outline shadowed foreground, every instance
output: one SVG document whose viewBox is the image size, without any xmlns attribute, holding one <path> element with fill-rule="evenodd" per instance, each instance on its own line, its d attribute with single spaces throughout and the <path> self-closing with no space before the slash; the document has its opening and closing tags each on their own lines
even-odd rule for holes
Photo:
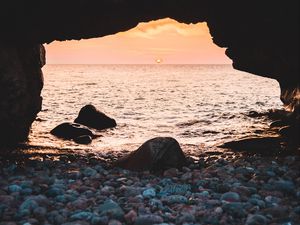
<svg viewBox="0 0 300 225">
<path fill-rule="evenodd" d="M 118 168 L 112 168 L 109 163 L 122 156 L 118 155 L 76 155 L 66 150 L 59 153 L 53 149 L 34 149 L 30 148 L 21 153 L 18 149 L 10 161 L 6 155 L 6 161 L 1 155 L 0 168 L 0 218 L 1 224 L 23 224 L 27 222 L 31 224 L 157 224 L 161 223 L 174 224 L 284 224 L 288 223 L 297 224 L 300 220 L 300 156 L 276 156 L 244 155 L 240 153 L 209 151 L 189 159 L 189 165 L 179 170 L 174 168 L 153 174 L 148 171 L 140 172 L 133 172 Z M 183 150 L 188 153 L 188 147 L 184 145 Z"/>
</svg>

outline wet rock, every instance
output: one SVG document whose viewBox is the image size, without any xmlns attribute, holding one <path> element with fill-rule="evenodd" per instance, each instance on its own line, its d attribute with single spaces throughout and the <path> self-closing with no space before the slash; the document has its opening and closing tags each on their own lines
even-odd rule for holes
<svg viewBox="0 0 300 225">
<path fill-rule="evenodd" d="M 215 208 L 214 212 L 218 214 L 222 214 L 223 213 L 223 209 L 220 207 L 216 207 L 218 208 Z"/>
<path fill-rule="evenodd" d="M 199 196 L 206 198 L 210 196 L 209 192 L 207 191 L 203 191 L 199 193 Z"/>
<path fill-rule="evenodd" d="M 300 206 L 297 206 L 297 207 L 293 209 L 293 212 L 299 215 L 300 215 Z"/>
<path fill-rule="evenodd" d="M 74 139 L 78 137 L 88 135 L 86 136 L 94 137 L 94 136 L 93 132 L 86 127 L 79 124 L 73 123 L 62 123 L 56 127 L 50 132 L 51 134 L 60 138 L 67 139 L 69 140 Z"/>
<path fill-rule="evenodd" d="M 61 225 L 89 225 L 91 224 L 85 221 L 81 221 L 79 220 L 77 221 L 76 221 L 64 223 Z"/>
<path fill-rule="evenodd" d="M 98 209 L 100 213 L 100 216 L 108 215 L 109 216 L 112 218 L 118 219 L 122 220 L 124 216 L 124 212 L 120 206 L 115 202 L 112 200 L 107 200 L 101 205 L 100 205 Z"/>
<path fill-rule="evenodd" d="M 238 193 L 232 192 L 226 192 L 228 193 L 224 193 L 221 197 L 222 202 L 223 201 L 232 202 L 238 202 L 240 201 L 240 197 Z"/>
<path fill-rule="evenodd" d="M 196 221 L 195 216 L 189 213 L 184 213 L 183 215 L 178 218 L 177 217 L 176 224 L 194 224 Z"/>
<path fill-rule="evenodd" d="M 241 151 L 259 153 L 270 153 L 270 149 L 273 152 L 279 152 L 281 149 L 281 145 L 282 139 L 277 137 L 254 137 L 252 138 L 247 138 L 235 141 L 228 142 L 218 147 L 223 148 L 227 148 L 236 151 Z"/>
<path fill-rule="evenodd" d="M 280 127 L 279 131 L 278 131 L 281 136 L 286 137 L 290 136 L 293 132 L 292 127 L 290 126 L 285 126 L 281 128 Z"/>
<path fill-rule="evenodd" d="M 31 195 L 33 192 L 34 191 L 30 188 L 24 188 L 26 189 L 22 189 L 20 193 L 23 195 Z"/>
<path fill-rule="evenodd" d="M 286 121 L 282 120 L 277 120 L 273 122 L 270 124 L 271 129 L 272 128 L 275 127 L 273 128 L 283 127 L 288 125 L 290 124 Z"/>
<path fill-rule="evenodd" d="M 170 204 L 184 204 L 188 202 L 188 200 L 185 196 L 179 195 L 172 195 L 164 197 L 163 197 L 162 201 L 167 203 Z"/>
<path fill-rule="evenodd" d="M 22 190 L 22 187 L 18 185 L 14 184 L 9 186 L 8 185 L 8 190 L 10 193 L 19 192 Z"/>
<path fill-rule="evenodd" d="M 259 206 L 261 208 L 265 208 L 266 207 L 266 203 L 262 200 L 256 199 L 254 198 L 250 198 L 249 201 L 249 203 L 253 204 L 251 205 Z"/>
<path fill-rule="evenodd" d="M 130 224 L 134 223 L 137 217 L 137 213 L 133 210 L 130 210 L 124 217 L 126 222 Z"/>
<path fill-rule="evenodd" d="M 147 214 L 149 215 L 142 215 L 138 216 L 134 224 L 135 225 L 149 225 L 158 224 L 163 222 L 163 219 L 159 216 L 151 214 Z"/>
<path fill-rule="evenodd" d="M 62 195 L 64 192 L 65 191 L 60 188 L 56 187 L 50 187 L 46 193 L 46 196 L 51 197 L 55 197 L 59 195 Z"/>
<path fill-rule="evenodd" d="M 266 217 L 262 215 L 249 215 L 247 218 L 245 225 L 263 225 L 267 224 L 268 221 Z"/>
<path fill-rule="evenodd" d="M 34 209 L 33 212 L 34 216 L 38 219 L 40 220 L 44 220 L 47 212 L 47 209 L 44 207 L 38 207 Z"/>
<path fill-rule="evenodd" d="M 244 209 L 243 208 L 243 204 L 241 203 L 235 202 L 231 202 L 233 203 L 227 203 L 222 206 L 222 209 L 227 213 L 233 216 L 233 217 L 240 218 L 245 217 L 246 215 L 246 213 Z"/>
<path fill-rule="evenodd" d="M 36 201 L 31 199 L 28 199 L 26 200 L 20 205 L 19 210 L 31 210 L 29 211 L 33 210 L 39 206 L 37 202 Z"/>
<path fill-rule="evenodd" d="M 189 191 L 191 191 L 191 185 L 189 184 L 167 184 L 159 193 L 159 195 L 163 196 L 166 195 L 183 195 L 187 193 Z"/>
<path fill-rule="evenodd" d="M 156 192 L 155 189 L 151 188 L 144 190 L 142 195 L 144 196 L 142 197 L 148 198 L 152 198 L 156 196 Z"/>
<path fill-rule="evenodd" d="M 84 169 L 83 172 L 84 176 L 89 177 L 95 176 L 97 173 L 98 172 L 94 169 L 90 167 L 88 167 Z"/>
<path fill-rule="evenodd" d="M 123 224 L 119 221 L 114 219 L 112 221 L 111 219 L 108 223 L 108 225 L 121 225 Z"/>
<path fill-rule="evenodd" d="M 63 224 L 66 220 L 67 219 L 56 210 L 54 210 L 52 211 L 47 214 L 47 218 L 50 223 L 55 224 Z"/>
<path fill-rule="evenodd" d="M 133 197 L 141 194 L 142 192 L 142 188 L 138 187 L 128 186 L 121 186 L 119 190 L 122 192 L 125 197 Z"/>
<path fill-rule="evenodd" d="M 70 218 L 73 220 L 84 220 L 88 221 L 91 220 L 94 215 L 93 213 L 84 211 L 83 212 L 79 212 L 72 215 L 71 216 Z"/>
<path fill-rule="evenodd" d="M 159 137 L 150 140 L 146 142 L 134 152 L 123 158 L 114 163 L 115 166 L 130 170 L 138 171 L 147 170 L 155 171 L 162 170 L 169 168 L 178 168 L 184 166 L 186 163 L 186 159 L 184 154 L 179 144 L 175 139 L 168 137 Z"/>
<path fill-rule="evenodd" d="M 250 111 L 246 114 L 248 117 L 255 118 L 265 116 L 265 114 L 264 113 L 260 113 L 256 111 Z"/>
<path fill-rule="evenodd" d="M 97 216 L 93 216 L 90 223 L 93 225 L 103 225 L 108 224 L 109 218 L 106 216 L 101 216 L 103 217 Z"/>
<path fill-rule="evenodd" d="M 289 126 L 285 126 L 279 129 L 279 134 L 288 142 L 289 146 L 299 147 L 300 145 L 299 137 L 300 135 L 300 123 L 299 121 Z"/>
<path fill-rule="evenodd" d="M 150 199 L 149 203 L 151 207 L 152 206 L 153 209 L 163 209 L 163 202 L 162 204 L 161 200 L 153 198 L 154 199 Z"/>
<path fill-rule="evenodd" d="M 277 218 L 283 218 L 288 216 L 289 211 L 287 206 L 275 206 L 273 207 L 267 208 L 263 210 L 264 214 L 270 214 L 272 217 Z"/>
<path fill-rule="evenodd" d="M 77 123 L 93 128 L 100 130 L 104 129 L 111 128 L 115 127 L 117 125 L 115 120 L 109 117 L 103 113 L 96 109 L 96 107 L 92 105 L 85 105 L 80 111 L 78 116 L 75 120 L 74 122 Z"/>
<path fill-rule="evenodd" d="M 92 137 L 88 135 L 84 135 L 77 137 L 73 139 L 74 142 L 78 144 L 84 144 L 86 145 L 92 143 Z"/>
<path fill-rule="evenodd" d="M 293 113 L 284 109 L 273 109 L 269 110 L 267 114 L 268 118 L 274 121 L 279 121 L 277 120 L 284 121 L 290 121 L 292 117 Z"/>
<path fill-rule="evenodd" d="M 266 203 L 270 204 L 271 205 L 277 204 L 282 200 L 280 198 L 272 196 L 266 196 L 265 199 Z"/>
<path fill-rule="evenodd" d="M 281 191 L 282 192 L 291 193 L 295 192 L 295 186 L 293 182 L 291 181 L 279 180 L 281 181 L 276 181 L 272 184 L 272 188 L 275 190 Z"/>
</svg>

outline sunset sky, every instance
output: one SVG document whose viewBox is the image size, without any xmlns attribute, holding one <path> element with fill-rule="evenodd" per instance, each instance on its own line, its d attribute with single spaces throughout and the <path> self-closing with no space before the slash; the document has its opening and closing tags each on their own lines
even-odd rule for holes
<svg viewBox="0 0 300 225">
<path fill-rule="evenodd" d="M 228 64 L 232 61 L 224 55 L 225 50 L 213 44 L 206 23 L 201 23 L 188 25 L 179 23 L 174 20 L 168 19 L 163 19 L 146 23 L 141 23 L 136 27 L 126 32 L 122 32 L 117 34 L 104 37 L 86 40 L 76 41 L 54 42 L 46 46 L 47 52 L 47 63 L 50 64 L 148 64 L 155 63 L 159 60 L 166 64 Z"/>
</svg>

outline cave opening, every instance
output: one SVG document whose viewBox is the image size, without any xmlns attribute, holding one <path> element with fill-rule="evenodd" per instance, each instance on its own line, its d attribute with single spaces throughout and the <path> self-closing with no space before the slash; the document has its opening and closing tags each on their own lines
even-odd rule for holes
<svg viewBox="0 0 300 225">
<path fill-rule="evenodd" d="M 299 131 L 299 39 L 299 0 L 269 1 L 136 0 L 72 0 L 29 0 L 25 1 L 1 1 L 0 12 L 0 125 L 0 224 L 226 224 L 298 224 L 300 220 L 299 213 L 300 182 Z M 90 103 L 117 121 L 117 128 L 97 131 L 92 128 L 84 129 L 74 125 L 73 120 L 80 121 L 78 113 L 81 107 Z M 68 136 L 69 140 L 57 139 L 49 133 L 51 129 L 62 122 L 73 122 L 60 126 L 85 133 L 84 137 Z M 205 21 L 211 35 L 206 34 L 209 43 L 199 48 L 200 36 L 197 43 L 188 38 L 200 32 L 192 28 Z M 158 31 L 168 32 L 171 28 L 173 36 L 180 34 L 184 37 L 181 42 L 166 38 L 153 47 L 152 42 Z M 147 40 L 147 49 L 133 49 L 139 46 L 138 40 L 123 32 L 132 29 L 142 22 L 147 23 L 134 34 Z M 211 55 L 204 49 L 213 45 L 220 54 L 219 62 L 208 61 Z M 183 24 L 179 26 L 165 21 L 149 29 L 149 21 L 157 21 L 164 18 L 171 18 Z M 89 45 L 89 41 L 53 42 L 91 38 L 98 45 Z M 132 42 L 111 42 L 119 36 Z M 179 48 L 193 42 L 189 52 Z M 288 110 L 268 110 L 281 108 L 284 104 Z M 226 143 L 222 146 L 216 145 L 219 140 Z M 45 46 L 47 50 L 47 66 L 45 58 Z M 96 116 L 105 117 L 96 110 Z M 89 105 L 83 109 L 94 110 Z M 30 127 L 32 132 L 27 143 Z"/>
<path fill-rule="evenodd" d="M 250 110 L 263 111 L 275 107 L 280 107 L 278 83 L 274 80 L 254 76 L 246 73 L 235 71 L 230 64 L 231 62 L 225 55 L 225 49 L 216 46 L 213 42 L 206 23 L 188 24 L 179 23 L 174 20 L 168 18 L 141 24 L 131 30 L 100 38 L 88 40 L 56 42 L 46 46 L 47 52 L 47 64 L 44 68 L 45 86 L 43 90 L 44 104 L 44 109 L 39 115 L 39 120 L 33 124 L 33 131 L 30 136 L 31 143 L 37 145 L 44 143 L 62 145 L 72 148 L 75 143 L 62 141 L 50 135 L 48 131 L 58 124 L 67 121 L 73 121 L 82 106 L 92 104 L 116 118 L 119 125 L 117 129 L 105 131 L 105 138 L 99 142 L 95 141 L 89 148 L 113 150 L 127 148 L 134 149 L 145 140 L 155 136 L 167 135 L 177 137 L 183 144 L 190 144 L 194 146 L 195 152 L 200 144 L 210 146 L 239 137 L 261 131 L 262 128 L 267 126 L 267 122 L 260 120 L 258 124 L 243 114 Z M 159 66 L 156 60 L 160 60 Z"/>
<path fill-rule="evenodd" d="M 12 97 L 1 99 L 1 122 L 6 132 L 0 137 L 2 142 L 18 142 L 26 140 L 31 125 L 41 108 L 42 100 L 40 95 L 43 85 L 42 73 L 41 69 L 45 64 L 45 52 L 42 44 L 58 41 L 88 39 L 106 36 L 126 31 L 135 27 L 141 22 L 147 22 L 164 18 L 171 18 L 185 24 L 207 22 L 214 44 L 226 50 L 226 54 L 233 62 L 233 67 L 238 70 L 277 80 L 280 84 L 281 96 L 283 103 L 293 109 L 300 108 L 292 106 L 298 102 L 299 75 L 299 52 L 297 46 L 299 46 L 298 14 L 296 2 L 275 4 L 270 12 L 268 3 L 261 3 L 258 8 L 254 4 L 246 3 L 248 11 L 232 9 L 237 8 L 244 8 L 245 4 L 220 3 L 216 8 L 214 3 L 191 1 L 189 3 L 162 1 L 141 2 L 135 1 L 106 1 L 90 4 L 82 2 L 71 6 L 73 10 L 69 11 L 70 4 L 62 3 L 59 8 L 54 8 L 57 13 L 55 20 L 51 15 L 53 10 L 37 10 L 33 13 L 23 13 L 27 11 L 32 11 L 31 4 L 23 5 L 11 15 L 10 10 L 4 10 L 1 22 L 3 26 L 2 46 L 0 54 L 1 60 L 4 66 L 4 79 L 0 79 L 3 95 Z M 151 55 L 147 62 L 151 61 L 157 64 L 169 64 L 171 58 Z M 41 14 L 36 12 L 43 12 L 45 20 L 39 20 Z M 11 20 L 12 15 L 18 18 L 25 17 L 21 20 Z M 282 45 L 277 45 L 283 40 L 287 40 L 287 36 L 289 41 Z M 42 9 L 43 4 L 36 5 L 35 9 Z M 8 2 L 5 6 L 9 9 L 13 6 Z M 81 58 L 88 60 L 87 56 L 81 53 Z M 51 52 L 50 50 L 47 59 L 51 62 Z M 253 11 L 257 12 L 255 18 L 251 17 Z M 108 9 L 100 13 L 97 9 Z M 278 32 L 277 27 L 281 27 L 282 32 Z M 160 49 L 165 53 L 170 49 Z M 104 57 L 103 62 L 111 57 Z M 115 49 L 121 47 L 115 44 Z M 69 55 L 70 60 L 75 55 Z M 180 45 L 179 41 L 176 45 Z"/>
</svg>

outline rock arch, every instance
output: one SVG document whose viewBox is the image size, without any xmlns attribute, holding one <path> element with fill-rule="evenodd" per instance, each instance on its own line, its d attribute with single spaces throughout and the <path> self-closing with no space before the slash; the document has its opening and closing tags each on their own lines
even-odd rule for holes
<svg viewBox="0 0 300 225">
<path fill-rule="evenodd" d="M 30 126 L 41 107 L 41 99 L 40 94 L 43 82 L 41 68 L 45 63 L 45 52 L 42 44 L 51 42 L 55 40 L 65 40 L 100 37 L 133 28 L 140 22 L 146 22 L 168 17 L 184 23 L 207 22 L 214 42 L 218 46 L 227 48 L 226 54 L 232 59 L 234 68 L 278 80 L 280 84 L 282 93 L 281 97 L 285 105 L 295 103 L 295 94 L 300 87 L 299 74 L 299 0 L 281 1 L 266 1 L 254 0 L 250 1 L 186 0 L 101 0 L 92 0 L 88 1 L 80 0 L 28 0 L 26 1 L 4 1 L 0 3 L 0 110 L 0 144 L 9 143 L 15 143 L 26 139 Z"/>
</svg>

